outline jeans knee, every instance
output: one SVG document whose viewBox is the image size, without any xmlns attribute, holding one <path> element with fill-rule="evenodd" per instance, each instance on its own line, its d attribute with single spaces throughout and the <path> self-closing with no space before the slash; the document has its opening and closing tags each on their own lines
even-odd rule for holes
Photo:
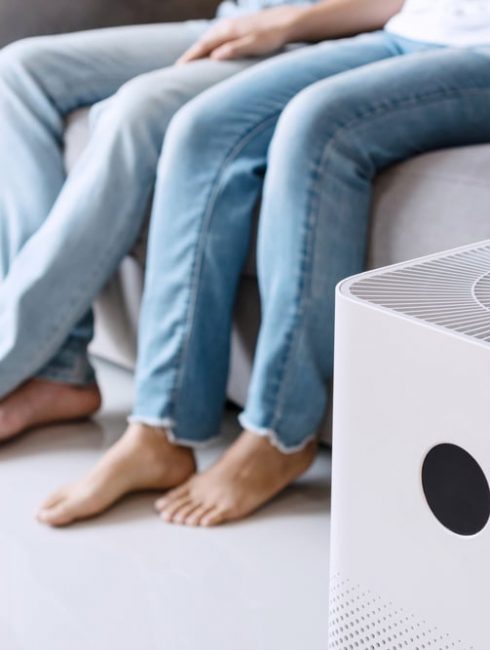
<svg viewBox="0 0 490 650">
<path fill-rule="evenodd" d="M 193 152 L 198 151 L 200 156 L 205 156 L 208 150 L 216 151 L 216 140 L 223 126 L 222 113 L 214 110 L 214 106 L 204 97 L 197 97 L 189 102 L 176 113 L 170 123 L 166 138 L 166 145 L 169 149 L 174 147 L 183 154 L 188 151 Z"/>
<path fill-rule="evenodd" d="M 146 85 L 135 83 L 136 79 L 127 83 L 114 95 L 110 98 L 97 103 L 91 108 L 90 116 L 91 130 L 101 129 L 105 135 L 110 134 L 117 136 L 128 137 L 133 141 L 140 141 L 149 145 L 155 149 L 160 149 L 168 120 L 165 109 L 164 94 L 159 96 Z"/>
<path fill-rule="evenodd" d="M 148 139 L 160 148 L 169 122 L 172 118 L 173 110 L 171 103 L 166 101 L 166 94 L 165 89 L 162 85 L 156 86 L 147 79 L 145 74 L 131 80 L 123 85 L 113 96 L 94 105 L 91 110 L 90 121 L 94 129 L 100 124 L 105 133 L 109 130 L 120 134 L 126 134 L 134 138 Z"/>
<path fill-rule="evenodd" d="M 49 49 L 46 46 L 50 37 L 31 37 L 16 41 L 6 46 L 0 50 L 0 77 L 8 76 L 11 72 L 14 76 L 21 70 L 32 72 L 41 69 L 44 61 L 45 56 Z"/>
<path fill-rule="evenodd" d="M 279 120 L 275 133 L 272 151 L 278 146 L 282 149 L 285 145 L 292 155 L 295 150 L 307 152 L 317 147 L 320 143 L 324 144 L 333 134 L 339 113 L 335 102 L 328 95 L 320 98 L 309 88 L 300 93 L 288 103 Z"/>
<path fill-rule="evenodd" d="M 362 99 L 356 90 L 334 81 L 330 83 L 321 82 L 310 87 L 300 93 L 287 105 L 278 123 L 271 146 L 269 156 L 271 166 L 274 161 L 290 161 L 296 171 L 300 169 L 308 173 L 315 173 L 329 152 L 334 152 L 336 156 L 347 158 L 352 162 L 356 162 L 362 153 L 365 139 L 358 124 L 363 123 L 362 108 Z"/>
</svg>

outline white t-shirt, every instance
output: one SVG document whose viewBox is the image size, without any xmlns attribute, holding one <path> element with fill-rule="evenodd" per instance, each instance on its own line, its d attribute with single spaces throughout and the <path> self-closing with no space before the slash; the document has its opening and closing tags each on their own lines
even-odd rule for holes
<svg viewBox="0 0 490 650">
<path fill-rule="evenodd" d="M 450 45 L 463 47 L 477 45 L 490 44 L 490 0 L 405 0 L 405 4 L 400 12 L 387 23 L 386 30 L 397 35 L 414 40 L 438 44 Z"/>
</svg>

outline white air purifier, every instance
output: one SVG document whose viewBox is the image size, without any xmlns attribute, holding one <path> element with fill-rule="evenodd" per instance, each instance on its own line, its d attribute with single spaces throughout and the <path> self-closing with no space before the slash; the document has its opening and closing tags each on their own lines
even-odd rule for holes
<svg viewBox="0 0 490 650">
<path fill-rule="evenodd" d="M 329 650 L 490 650 L 490 384 L 490 241 L 366 273 L 343 281 L 337 289 L 333 434 L 333 484 Z"/>
</svg>

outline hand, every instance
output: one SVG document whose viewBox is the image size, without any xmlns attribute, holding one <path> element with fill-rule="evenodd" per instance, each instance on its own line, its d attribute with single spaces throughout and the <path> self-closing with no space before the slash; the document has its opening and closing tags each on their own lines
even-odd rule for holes
<svg viewBox="0 0 490 650">
<path fill-rule="evenodd" d="M 300 7 L 286 6 L 262 11 L 248 16 L 222 20 L 208 30 L 200 40 L 184 53 L 176 63 L 181 64 L 187 63 L 198 59 L 209 58 L 216 60 L 226 60 L 267 55 L 280 49 L 289 41 L 292 26 L 296 17 L 302 11 Z"/>
</svg>

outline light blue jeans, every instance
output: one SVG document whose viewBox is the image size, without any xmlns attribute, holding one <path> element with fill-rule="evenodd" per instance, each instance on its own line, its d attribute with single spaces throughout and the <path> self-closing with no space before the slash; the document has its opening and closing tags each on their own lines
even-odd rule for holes
<svg viewBox="0 0 490 650">
<path fill-rule="evenodd" d="M 243 427 L 269 437 L 285 453 L 300 449 L 315 433 L 325 410 L 333 353 L 334 289 L 338 281 L 363 269 L 374 175 L 386 166 L 428 150 L 490 141 L 490 49 L 451 49 L 408 41 L 381 32 L 301 49 L 262 63 L 205 93 L 186 105 L 171 122 L 159 168 L 150 232 L 148 263 L 140 330 L 136 403 L 132 420 L 170 427 L 176 440 L 194 445 L 210 439 L 218 432 L 227 378 L 231 321 L 237 286 L 249 246 L 254 206 L 263 192 L 258 245 L 258 268 L 262 305 L 262 322 L 247 405 L 241 419 Z"/>
<path fill-rule="evenodd" d="M 0 54 L 0 399 L 33 375 L 74 384 L 91 383 L 95 377 L 86 352 L 94 329 L 90 303 L 135 242 L 142 227 L 155 180 L 156 170 L 167 125 L 178 109 L 197 94 L 249 66 L 251 61 L 224 62 L 202 61 L 178 68 L 170 66 L 211 24 L 207 21 L 192 22 L 118 28 L 23 40 L 1 49 Z M 92 105 L 90 142 L 70 176 L 66 178 L 63 157 L 63 135 L 66 116 L 77 108 Z"/>
</svg>

